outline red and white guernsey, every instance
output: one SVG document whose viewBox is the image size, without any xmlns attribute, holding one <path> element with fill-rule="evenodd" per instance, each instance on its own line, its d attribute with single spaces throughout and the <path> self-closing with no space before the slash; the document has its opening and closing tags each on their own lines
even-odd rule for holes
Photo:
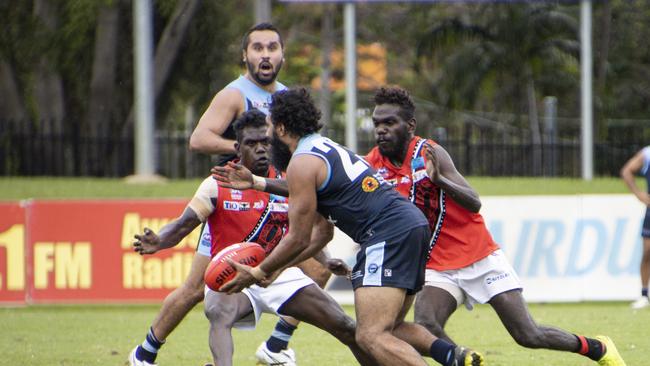
<svg viewBox="0 0 650 366">
<path fill-rule="evenodd" d="M 378 147 L 374 147 L 366 157 L 367 162 L 372 166 L 401 194 L 413 202 L 424 214 L 429 222 L 432 234 L 431 244 L 432 250 L 427 264 L 427 268 L 440 271 L 463 268 L 485 257 L 499 248 L 491 236 L 485 225 L 483 217 L 478 213 L 474 213 L 464 208 L 445 194 L 443 190 L 433 184 L 426 173 L 424 149 L 424 142 L 435 145 L 434 141 L 415 136 L 410 142 L 406 156 L 401 166 L 397 167 L 391 163 L 389 159 L 380 154 Z"/>
<path fill-rule="evenodd" d="M 211 247 L 210 252 L 212 257 L 222 249 L 234 243 L 247 242 L 256 242 L 264 248 L 267 255 L 273 250 L 288 230 L 288 203 L 286 198 L 253 190 L 239 190 L 221 187 L 212 177 L 208 177 L 203 182 L 192 199 L 189 205 L 203 222 L 207 220 L 211 236 Z M 273 178 L 278 176 L 273 168 L 268 177 Z"/>
</svg>

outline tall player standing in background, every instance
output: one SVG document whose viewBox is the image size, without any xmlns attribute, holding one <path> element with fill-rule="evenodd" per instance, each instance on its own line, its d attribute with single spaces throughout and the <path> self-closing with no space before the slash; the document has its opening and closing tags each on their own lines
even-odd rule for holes
<svg viewBox="0 0 650 366">
<path fill-rule="evenodd" d="M 641 234 L 643 241 L 643 252 L 640 266 L 641 288 L 641 296 L 630 305 L 634 309 L 641 309 L 650 306 L 650 302 L 648 296 L 648 287 L 650 279 L 650 145 L 637 152 L 631 159 L 629 159 L 620 171 L 620 175 L 630 190 L 646 207 L 646 211 Z M 647 187 L 647 191 L 644 191 L 638 187 L 635 181 L 635 174 L 639 174 L 646 179 Z"/>
<path fill-rule="evenodd" d="M 450 337 L 444 332 L 444 326 L 451 315 L 463 302 L 469 310 L 475 303 L 489 303 L 493 308 L 510 334 L 520 345 L 530 348 L 542 348 L 579 353 L 603 365 L 621 366 L 625 364 L 609 337 L 599 336 L 595 339 L 573 334 L 560 329 L 538 325 L 531 316 L 522 295 L 522 286 L 514 270 L 501 250 L 492 238 L 479 212 L 481 204 L 478 194 L 456 169 L 450 156 L 442 147 L 431 140 L 415 136 L 416 120 L 414 116 L 415 106 L 407 91 L 398 87 L 380 88 L 375 95 L 375 108 L 372 115 L 377 146 L 365 157 L 367 161 L 404 196 L 409 198 L 427 217 L 432 233 L 432 250 L 427 265 L 424 288 L 418 295 L 415 304 L 415 320 L 436 335 L 451 342 Z"/>
<path fill-rule="evenodd" d="M 246 72 L 215 95 L 211 103 L 200 119 L 191 136 L 189 143 L 192 150 L 208 154 L 218 154 L 220 163 L 233 159 L 235 155 L 235 135 L 232 124 L 236 118 L 246 111 L 255 108 L 267 114 L 271 93 L 287 88 L 276 80 L 284 61 L 283 42 L 280 33 L 271 23 L 261 23 L 250 28 L 243 37 L 241 49 L 243 62 L 246 66 Z M 192 308 L 204 299 L 204 288 L 203 275 L 210 261 L 210 257 L 202 254 L 199 249 L 194 257 L 188 276 L 182 285 L 173 291 L 164 299 L 161 309 L 155 318 L 143 343 L 134 348 L 130 357 L 131 366 L 141 366 L 154 365 L 157 354 L 167 338 Z M 299 322 L 290 318 L 281 318 L 267 341 L 260 345 L 255 355 L 260 362 L 267 364 L 281 360 L 289 366 L 295 364 L 295 354 L 288 346 L 289 339 Z M 309 259 L 299 267 L 320 286 L 324 287 L 330 275 L 329 271 L 313 259 Z M 201 235 L 199 246 L 210 247 L 211 238 L 208 225 L 204 225 Z"/>
</svg>

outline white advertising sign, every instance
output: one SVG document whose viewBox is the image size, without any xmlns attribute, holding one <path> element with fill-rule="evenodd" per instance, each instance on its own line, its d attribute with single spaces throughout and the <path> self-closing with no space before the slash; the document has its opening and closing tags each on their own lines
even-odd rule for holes
<svg viewBox="0 0 650 366">
<path fill-rule="evenodd" d="M 640 289 L 639 268 L 642 248 L 640 232 L 645 208 L 632 194 L 624 195 L 525 196 L 483 197 L 481 213 L 492 235 L 506 253 L 524 285 L 524 296 L 528 301 L 537 302 L 600 300 L 629 300 L 637 297 Z M 337 230 L 335 238 L 329 246 L 331 256 L 343 258 L 352 266 L 357 247 L 349 238 Z M 340 301 L 352 303 L 352 294 L 341 290 L 351 287 L 341 279 L 330 282 L 328 289 Z"/>
</svg>

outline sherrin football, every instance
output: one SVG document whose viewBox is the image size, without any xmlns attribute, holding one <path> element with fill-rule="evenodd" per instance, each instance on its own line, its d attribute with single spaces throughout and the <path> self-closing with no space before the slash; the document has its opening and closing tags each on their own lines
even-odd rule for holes
<svg viewBox="0 0 650 366">
<path fill-rule="evenodd" d="M 237 271 L 225 260 L 228 258 L 236 262 L 253 267 L 257 266 L 265 257 L 265 251 L 259 244 L 251 242 L 244 242 L 231 245 L 223 249 L 213 257 L 204 274 L 204 280 L 207 286 L 214 291 L 218 291 L 222 285 L 235 277 Z"/>
</svg>

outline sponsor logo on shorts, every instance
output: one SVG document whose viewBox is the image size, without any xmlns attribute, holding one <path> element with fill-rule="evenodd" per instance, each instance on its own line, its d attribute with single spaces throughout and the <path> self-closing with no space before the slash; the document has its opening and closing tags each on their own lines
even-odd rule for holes
<svg viewBox="0 0 650 366">
<path fill-rule="evenodd" d="M 384 269 L 384 277 L 392 277 L 392 269 Z"/>
<path fill-rule="evenodd" d="M 250 210 L 250 203 L 248 202 L 242 202 L 224 201 L 224 208 L 225 210 L 234 211 L 246 211 Z"/>
<path fill-rule="evenodd" d="M 368 266 L 368 272 L 371 273 L 376 273 L 379 268 L 377 264 L 373 263 Z"/>
<path fill-rule="evenodd" d="M 363 179 L 362 184 L 362 190 L 365 192 L 369 193 L 374 191 L 379 187 L 379 183 L 377 179 L 373 176 L 368 176 Z"/>
<path fill-rule="evenodd" d="M 363 273 L 361 271 L 357 271 L 350 274 L 350 280 L 355 280 L 355 279 L 363 277 Z"/>
<path fill-rule="evenodd" d="M 494 276 L 490 276 L 486 277 L 485 281 L 487 285 L 491 285 L 491 284 L 501 280 L 505 279 L 511 276 L 510 275 L 509 273 L 502 273 Z"/>
</svg>

